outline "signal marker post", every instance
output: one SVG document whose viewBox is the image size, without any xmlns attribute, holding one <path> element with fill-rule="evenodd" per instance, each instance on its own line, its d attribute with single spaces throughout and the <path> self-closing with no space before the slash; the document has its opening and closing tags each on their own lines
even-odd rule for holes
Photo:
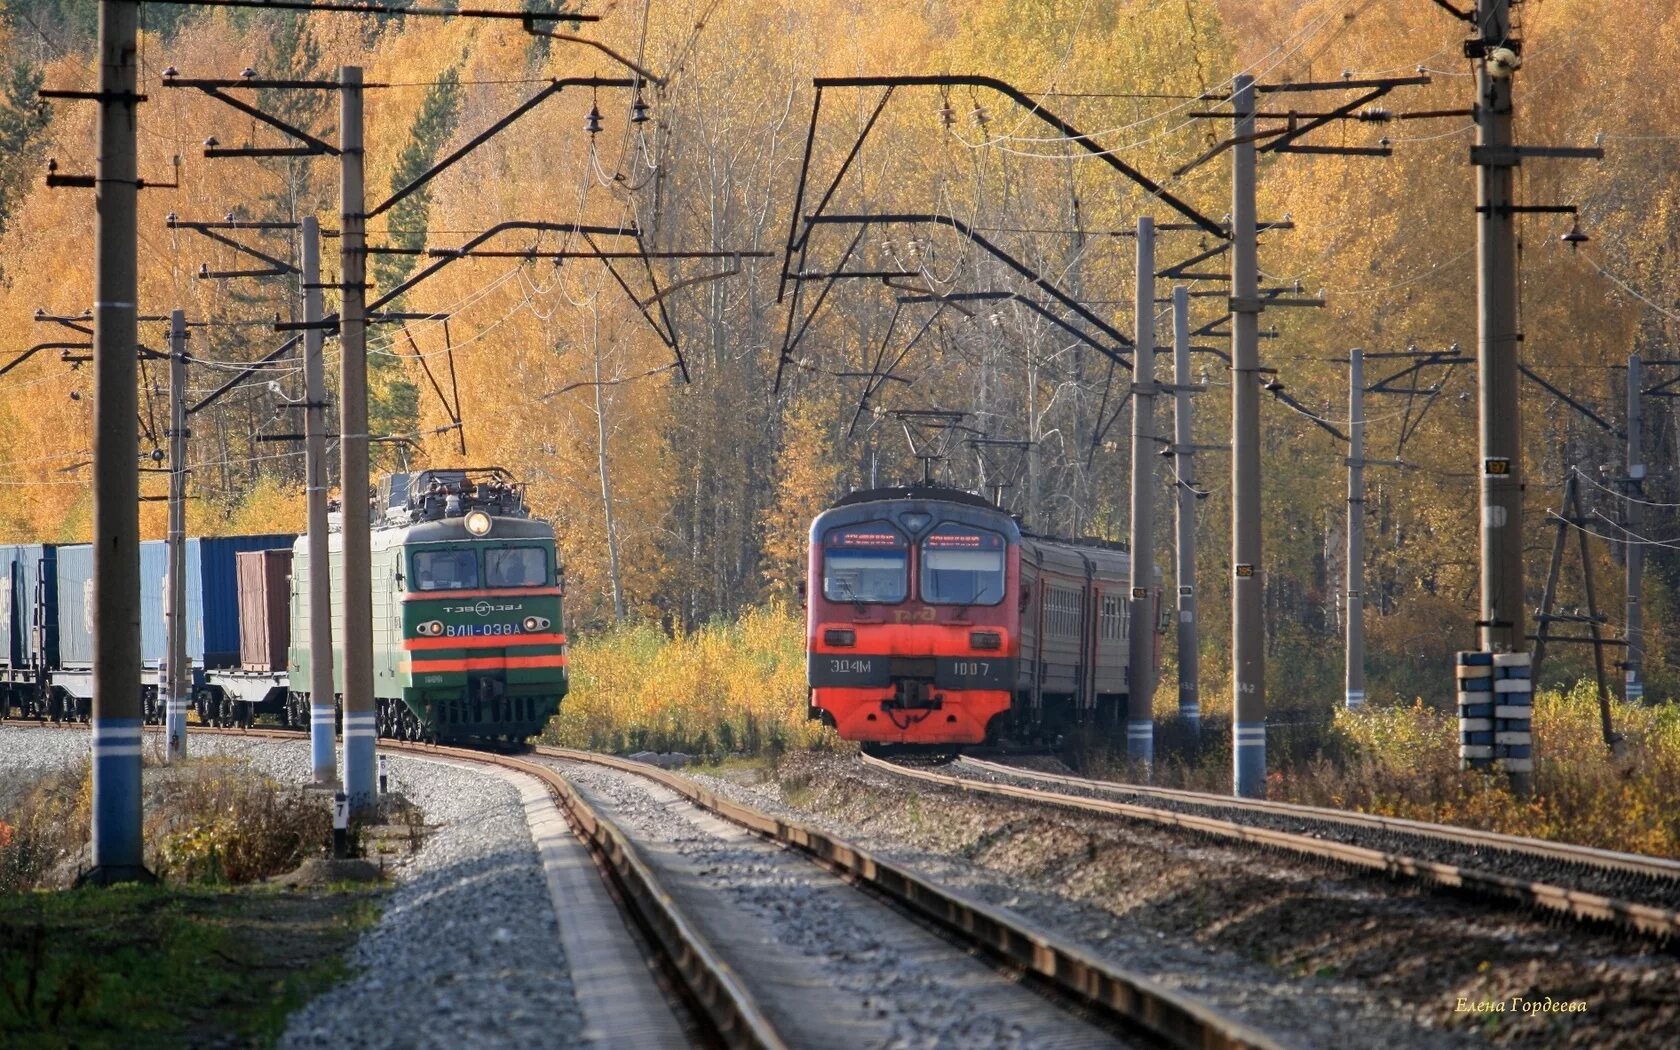
<svg viewBox="0 0 1680 1050">
<path fill-rule="evenodd" d="M 164 673 L 161 684 L 164 702 L 168 761 L 173 762 L 186 758 L 186 713 L 190 697 L 191 672 L 188 666 L 185 617 L 186 597 L 184 552 L 185 532 L 186 445 L 189 434 L 186 422 L 187 377 L 186 326 L 183 310 L 173 310 L 170 319 L 169 360 L 170 428 L 168 434 L 170 459 L 167 546 L 168 571 L 165 613 L 167 642 Z"/>
<path fill-rule="evenodd" d="M 1153 659 L 1154 530 L 1155 468 L 1159 458 L 1156 446 L 1156 399 L 1154 310 L 1155 232 L 1153 218 L 1145 216 L 1137 220 L 1136 318 L 1133 377 L 1132 463 L 1130 503 L 1130 551 L 1131 583 L 1129 629 L 1127 755 L 1146 775 L 1153 760 L 1153 722 L 1152 705 L 1155 682 Z"/>
<path fill-rule="evenodd" d="M 376 713 L 373 698 L 368 406 L 366 351 L 366 270 L 362 69 L 343 65 L 340 69 L 341 255 L 342 304 L 340 313 L 341 367 L 340 396 L 343 565 L 340 581 L 344 613 L 343 668 L 343 736 L 344 789 L 352 811 L 364 810 L 375 804 Z"/>
<path fill-rule="evenodd" d="M 137 413 L 137 49 L 138 3 L 104 0 L 98 10 L 99 89 L 98 93 L 94 331 L 95 402 L 93 527 L 95 588 L 93 596 L 94 694 L 92 705 L 92 868 L 79 880 L 97 885 L 152 879 L 143 865 L 141 773 L 141 647 L 139 613 L 139 493 Z"/>
<path fill-rule="evenodd" d="M 1195 537 L 1197 492 L 1194 483 L 1194 441 L 1192 419 L 1188 288 L 1175 285 L 1172 298 L 1174 333 L 1175 500 L 1177 612 L 1177 643 L 1179 716 L 1199 738 L 1199 636 L 1195 590 L 1196 541 Z"/>
<path fill-rule="evenodd" d="M 333 678 L 334 664 L 330 608 L 331 571 L 328 541 L 325 433 L 325 386 L 322 349 L 324 334 L 320 327 L 324 311 L 319 269 L 320 241 L 318 221 L 312 215 L 301 220 L 301 270 L 304 295 L 304 342 L 307 556 L 310 569 L 309 584 L 310 724 L 312 775 L 317 784 L 334 784 L 338 776 L 334 751 L 335 710 Z"/>
</svg>

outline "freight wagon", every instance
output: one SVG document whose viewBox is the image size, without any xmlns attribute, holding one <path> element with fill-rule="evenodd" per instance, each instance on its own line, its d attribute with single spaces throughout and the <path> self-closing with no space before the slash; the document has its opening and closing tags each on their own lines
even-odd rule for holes
<svg viewBox="0 0 1680 1050">
<path fill-rule="evenodd" d="M 0 548 L 0 600 L 7 639 L 0 679 L 5 685 L 4 714 L 57 719 L 89 717 L 93 692 L 93 550 L 89 544 L 11 546 Z M 194 538 L 185 541 L 187 651 L 202 716 L 218 718 L 232 711 L 208 710 L 204 703 L 222 695 L 210 675 L 239 667 L 241 640 L 236 568 L 239 552 L 288 547 L 294 537 L 283 535 Z M 159 680 L 166 653 L 164 608 L 167 568 L 166 543 L 160 540 L 140 543 L 140 601 L 142 680 L 139 684 L 144 718 L 154 723 L 162 720 Z"/>
<path fill-rule="evenodd" d="M 379 483 L 371 533 L 374 690 L 379 735 L 411 739 L 522 739 L 541 731 L 567 691 L 567 641 L 562 624 L 563 573 L 550 524 L 530 517 L 521 485 L 499 467 L 395 473 Z M 324 651 L 333 655 L 335 706 L 343 692 L 343 598 L 333 589 L 331 650 L 313 645 L 308 624 L 310 566 L 305 539 L 289 535 L 189 539 L 185 547 L 187 651 L 192 670 L 192 705 L 203 722 L 248 725 L 257 714 L 272 713 L 285 725 L 309 726 L 311 661 Z M 1 716 L 86 720 L 91 709 L 93 565 L 90 545 L 0 547 L 0 622 L 8 642 L 0 656 Z M 161 723 L 165 708 L 159 688 L 166 647 L 164 602 L 167 555 L 163 541 L 141 543 L 142 701 L 146 722 Z M 343 533 L 329 533 L 329 573 L 342 571 Z"/>
</svg>

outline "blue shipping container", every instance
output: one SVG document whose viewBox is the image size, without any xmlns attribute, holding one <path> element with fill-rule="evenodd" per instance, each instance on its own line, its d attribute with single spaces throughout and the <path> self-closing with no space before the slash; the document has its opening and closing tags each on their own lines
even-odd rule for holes
<svg viewBox="0 0 1680 1050">
<path fill-rule="evenodd" d="M 293 537 L 284 535 L 246 537 L 189 538 L 185 545 L 187 640 L 188 658 L 199 668 L 216 668 L 237 665 L 239 658 L 239 629 L 236 556 L 237 551 L 290 547 Z M 93 659 L 92 630 L 92 546 L 80 544 L 59 547 L 57 562 L 59 643 L 64 667 L 91 667 Z M 164 659 L 167 639 L 164 615 L 168 548 L 162 539 L 140 543 L 140 589 L 141 653 L 144 666 L 155 669 Z"/>
<path fill-rule="evenodd" d="M 57 629 L 54 615 L 56 592 L 55 549 L 52 545 L 0 545 L 0 642 L 0 665 L 18 668 L 55 665 L 57 654 Z M 44 606 L 44 615 L 38 615 L 37 605 Z M 43 568 L 46 583 L 42 588 Z"/>
<path fill-rule="evenodd" d="M 189 540 L 189 572 L 197 572 L 197 577 L 188 576 L 190 640 L 189 647 L 200 666 L 210 668 L 240 667 L 241 638 L 238 590 L 237 553 L 248 551 L 291 548 L 295 535 L 263 535 L 244 537 L 211 537 Z"/>
</svg>

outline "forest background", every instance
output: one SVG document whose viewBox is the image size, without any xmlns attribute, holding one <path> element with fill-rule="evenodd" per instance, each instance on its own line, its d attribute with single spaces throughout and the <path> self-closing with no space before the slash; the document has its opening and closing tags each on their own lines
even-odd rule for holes
<svg viewBox="0 0 1680 1050">
<path fill-rule="evenodd" d="M 1472 98 L 1461 25 L 1428 0 L 655 0 L 588 6 L 604 20 L 581 30 L 668 78 L 645 92 L 652 120 L 633 124 L 628 93 L 565 91 L 371 225 L 371 242 L 418 249 L 454 246 L 495 223 L 525 218 L 641 227 L 651 247 L 775 252 L 666 297 L 690 379 L 600 262 L 503 259 L 453 263 L 402 299 L 403 310 L 447 312 L 451 320 L 373 330 L 374 431 L 415 441 L 383 451 L 381 466 L 500 463 L 527 481 L 535 513 L 554 520 L 569 572 L 568 628 L 582 639 L 620 620 L 683 633 L 793 596 L 810 516 L 851 488 L 913 480 L 921 471 L 891 408 L 961 408 L 985 436 L 1033 441 L 1031 454 L 983 456 L 953 440 L 938 468 L 941 482 L 990 491 L 1041 533 L 1125 538 L 1130 427 L 1125 372 L 1018 302 L 962 313 L 899 304 L 878 282 L 840 282 L 784 370 L 777 363 L 789 316 L 777 287 L 817 75 L 976 72 L 1011 81 L 1157 179 L 1216 144 L 1228 127 L 1192 115 L 1240 69 L 1269 82 L 1428 73 L 1433 83 L 1384 100 L 1391 110 L 1465 110 Z M 141 194 L 141 309 L 212 322 L 192 334 L 194 392 L 210 390 L 279 343 L 265 323 L 300 309 L 287 279 L 197 279 L 197 271 L 241 268 L 234 253 L 166 225 L 165 217 L 337 222 L 337 174 L 328 161 L 202 159 L 201 143 L 280 145 L 278 135 L 196 92 L 162 88 L 165 66 L 188 76 L 330 77 L 339 62 L 366 67 L 367 105 L 369 198 L 401 185 L 556 76 L 620 73 L 598 53 L 477 21 L 144 6 L 141 174 L 166 182 L 179 155 L 182 187 Z M 1524 217 L 1522 267 L 1524 363 L 1619 426 L 1626 354 L 1670 358 L 1680 264 L 1673 164 L 1680 81 L 1652 74 L 1680 60 L 1680 11 L 1610 0 L 1533 0 L 1518 7 L 1525 62 L 1517 84 L 1519 137 L 1543 144 L 1603 144 L 1604 162 L 1530 162 L 1518 170 L 1522 202 L 1578 204 L 1587 244 L 1565 245 L 1566 216 Z M 1332 145 L 1394 144 L 1392 158 L 1283 156 L 1261 162 L 1261 218 L 1294 223 L 1262 238 L 1263 284 L 1324 293 L 1326 308 L 1268 312 L 1262 361 L 1308 410 L 1345 429 L 1348 349 L 1475 347 L 1474 188 L 1468 117 L 1387 123 L 1342 122 L 1319 134 Z M 1115 232 L 1177 217 L 1000 95 L 928 88 L 896 92 L 830 210 L 945 213 L 1025 259 L 1118 329 L 1132 331 L 1133 242 Z M 1372 697 L 1449 705 L 1449 654 L 1473 644 L 1478 575 L 1474 368 L 1436 369 L 1434 399 L 1370 399 L 1370 455 L 1411 465 L 1370 471 L 1367 594 Z M 31 321 L 33 313 L 77 314 L 91 302 L 94 212 L 87 192 L 43 188 L 46 158 L 72 173 L 93 170 L 93 106 L 34 101 L 37 87 L 92 88 L 94 4 L 69 0 L 5 0 L 0 46 L 0 361 L 63 333 Z M 1263 413 L 1267 645 L 1285 693 L 1274 705 L 1328 708 L 1340 700 L 1346 449 L 1314 421 L 1268 398 Z M 90 528 L 91 373 L 43 353 L 0 379 L 0 540 L 86 541 Z M 302 451 L 258 437 L 295 430 L 302 375 L 290 361 L 194 421 L 190 528 L 203 534 L 302 528 Z M 1535 603 L 1565 471 L 1582 471 L 1601 606 L 1619 632 L 1623 502 L 1621 442 L 1530 383 L 1524 386 L 1531 606 Z M 929 292 L 1021 291 L 1011 273 L 950 227 L 875 226 L 856 244 L 852 267 L 912 272 Z M 1214 453 L 1198 458 L 1204 695 L 1227 693 L 1229 466 Z M 1672 506 L 1645 507 L 1649 692 L 1674 696 L 1680 655 L 1668 630 L 1680 584 Z M 830 92 L 813 141 L 813 185 L 826 186 L 880 95 Z M 1680 503 L 1680 425 L 1667 400 L 1647 400 L 1648 502 Z M 1217 356 L 1201 356 L 1196 441 L 1227 439 L 1230 376 Z M 1216 219 L 1230 208 L 1224 157 L 1174 181 L 1171 189 Z M 325 95 L 265 93 L 260 101 L 320 135 L 333 135 L 337 102 Z M 454 354 L 467 455 L 422 365 L 444 369 Z M 146 367 L 143 448 L 162 441 L 164 371 Z M 726 260 L 658 264 L 661 287 L 731 266 Z M 926 332 L 868 397 L 863 379 L 884 347 L 893 358 L 925 324 Z M 851 231 L 814 237 L 810 269 L 838 264 Z M 546 251 L 581 246 L 557 234 L 503 236 L 497 247 Z M 413 273 L 416 256 L 388 255 L 370 266 L 376 288 Z M 1569 681 L 1591 664 L 1587 651 L 1560 652 L 1548 677 Z M 1199 282 L 1194 320 L 1212 320 L 1224 285 Z M 1163 261 L 1200 250 L 1196 234 L 1162 234 Z M 1578 567 L 1565 565 L 1564 605 L 1584 605 Z M 145 535 L 162 536 L 163 503 L 141 506 Z M 1170 523 L 1170 471 L 1164 469 L 1157 520 Z M 1160 564 L 1173 594 L 1168 529 Z M 593 105 L 605 130 L 583 130 Z"/>
</svg>

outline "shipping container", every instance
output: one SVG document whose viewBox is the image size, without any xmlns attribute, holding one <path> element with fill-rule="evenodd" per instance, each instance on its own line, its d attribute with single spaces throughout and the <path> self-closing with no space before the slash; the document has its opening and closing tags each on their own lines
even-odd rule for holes
<svg viewBox="0 0 1680 1050">
<path fill-rule="evenodd" d="M 56 594 L 55 549 L 52 545 L 0 545 L 0 666 L 10 669 L 52 667 L 57 661 L 57 629 L 54 615 Z"/>
<path fill-rule="evenodd" d="M 189 646 L 198 665 L 205 668 L 238 667 L 241 661 L 241 627 L 237 556 L 241 552 L 290 548 L 295 537 L 290 534 L 229 537 L 210 537 L 189 540 L 188 616 L 191 626 Z"/>
<path fill-rule="evenodd" d="M 290 641 L 288 608 L 290 595 L 291 548 L 239 552 L 237 556 L 241 665 L 245 671 L 285 671 Z"/>
<path fill-rule="evenodd" d="M 197 668 L 236 667 L 240 658 L 240 632 L 236 556 L 241 551 L 289 547 L 293 537 L 280 535 L 246 537 L 189 538 L 185 544 L 187 653 Z M 93 565 L 90 544 L 59 546 L 57 559 L 59 648 L 64 668 L 91 668 L 93 660 L 92 619 Z M 165 655 L 167 637 L 164 615 L 167 569 L 166 541 L 154 540 L 140 543 L 140 607 L 142 663 L 149 669 L 157 669 Z"/>
<path fill-rule="evenodd" d="M 62 668 L 91 668 L 94 657 L 93 634 L 93 547 L 88 544 L 69 544 L 58 547 L 56 566 L 58 599 L 57 620 Z M 147 666 L 156 667 L 163 654 L 165 636 L 162 619 L 162 579 L 166 570 L 166 553 L 161 540 L 140 543 L 140 569 L 141 597 L 140 607 L 142 660 Z"/>
</svg>

